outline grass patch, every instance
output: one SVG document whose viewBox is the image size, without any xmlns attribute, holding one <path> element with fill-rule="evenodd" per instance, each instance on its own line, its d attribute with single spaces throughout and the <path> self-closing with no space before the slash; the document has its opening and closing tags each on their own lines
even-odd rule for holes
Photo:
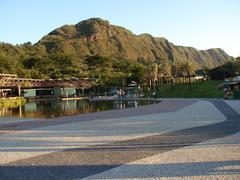
<svg viewBox="0 0 240 180">
<path fill-rule="evenodd" d="M 159 98 L 223 98 L 223 92 L 217 90 L 217 86 L 223 81 L 205 81 L 203 82 L 193 83 L 191 89 L 188 88 L 188 84 L 176 84 L 174 85 L 174 89 L 172 89 L 170 84 L 164 84 L 160 86 L 158 91 L 156 92 L 156 96 Z M 152 94 L 152 92 L 148 92 L 146 95 L 148 98 L 148 96 L 153 97 Z"/>
<path fill-rule="evenodd" d="M 13 98 L 0 98 L 0 109 L 1 107 L 8 108 L 12 108 L 20 106 L 26 103 L 26 100 L 24 98 L 20 97 L 15 97 Z"/>
</svg>

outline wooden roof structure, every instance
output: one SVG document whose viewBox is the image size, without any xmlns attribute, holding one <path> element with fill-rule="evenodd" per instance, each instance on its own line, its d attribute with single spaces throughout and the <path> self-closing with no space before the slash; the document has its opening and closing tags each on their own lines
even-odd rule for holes
<svg viewBox="0 0 240 180">
<path fill-rule="evenodd" d="M 42 79 L 20 78 L 17 77 L 17 75 L 11 74 L 0 74 L 0 88 L 12 88 L 20 86 L 23 88 L 41 88 L 60 87 L 68 87 L 85 88 L 89 88 L 94 86 L 95 85 L 95 81 L 93 79 L 87 78 L 78 78 L 58 79 L 50 79 L 46 80 Z"/>
</svg>

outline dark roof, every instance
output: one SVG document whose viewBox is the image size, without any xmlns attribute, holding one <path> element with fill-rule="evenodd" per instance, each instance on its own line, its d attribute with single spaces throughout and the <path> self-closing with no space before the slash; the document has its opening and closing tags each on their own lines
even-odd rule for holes
<svg viewBox="0 0 240 180">
<path fill-rule="evenodd" d="M 224 88 L 228 87 L 232 85 L 235 85 L 240 84 L 240 81 L 226 81 L 228 82 L 221 83 L 218 87 L 219 91 L 220 90 Z"/>
</svg>

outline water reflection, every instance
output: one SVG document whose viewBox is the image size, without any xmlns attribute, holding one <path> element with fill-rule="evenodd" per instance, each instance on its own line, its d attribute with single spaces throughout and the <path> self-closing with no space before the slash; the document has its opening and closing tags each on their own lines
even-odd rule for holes
<svg viewBox="0 0 240 180">
<path fill-rule="evenodd" d="M 106 110 L 117 109 L 122 109 L 130 107 L 136 107 L 149 104 L 156 103 L 153 101 L 145 101 L 147 100 L 141 101 L 99 101 L 77 100 L 70 100 L 66 101 L 56 100 L 47 100 L 43 101 L 39 101 L 29 102 L 22 106 L 14 108 L 0 108 L 0 117 L 17 117 L 40 118 L 50 118 L 62 116 L 73 115 L 93 112 L 97 112 Z"/>
</svg>

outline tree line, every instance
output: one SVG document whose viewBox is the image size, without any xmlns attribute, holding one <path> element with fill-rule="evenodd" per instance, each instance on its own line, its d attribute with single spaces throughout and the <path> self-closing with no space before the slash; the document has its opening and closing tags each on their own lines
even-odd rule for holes
<svg viewBox="0 0 240 180">
<path fill-rule="evenodd" d="M 193 61 L 189 60 L 183 60 L 181 63 L 174 60 L 164 60 L 154 63 L 151 61 L 144 61 L 140 62 L 123 59 L 117 59 L 95 55 L 96 56 L 87 56 L 83 59 L 61 53 L 51 53 L 49 54 L 39 55 L 37 54 L 16 58 L 0 54 L 0 73 L 9 73 L 16 74 L 20 77 L 31 78 L 49 79 L 64 78 L 71 78 L 73 77 L 78 78 L 85 77 L 94 78 L 99 86 L 113 86 L 122 87 L 134 81 L 139 84 L 149 87 L 155 90 L 157 88 L 163 83 L 169 82 L 173 89 L 176 78 L 181 78 L 189 83 L 189 88 L 191 88 L 191 77 L 195 74 L 197 67 Z M 233 59 L 223 66 L 212 69 L 205 69 L 204 72 L 208 74 L 211 78 L 216 79 L 222 78 L 225 76 L 231 76 L 235 73 L 240 71 L 239 63 L 239 59 Z"/>
<path fill-rule="evenodd" d="M 240 57 L 239 57 L 235 59 L 234 58 L 230 59 L 227 63 L 221 66 L 211 69 L 208 70 L 208 73 L 211 78 L 211 79 L 216 80 L 223 80 L 227 78 L 233 77 L 234 76 L 239 75 L 240 71 Z"/>
</svg>

